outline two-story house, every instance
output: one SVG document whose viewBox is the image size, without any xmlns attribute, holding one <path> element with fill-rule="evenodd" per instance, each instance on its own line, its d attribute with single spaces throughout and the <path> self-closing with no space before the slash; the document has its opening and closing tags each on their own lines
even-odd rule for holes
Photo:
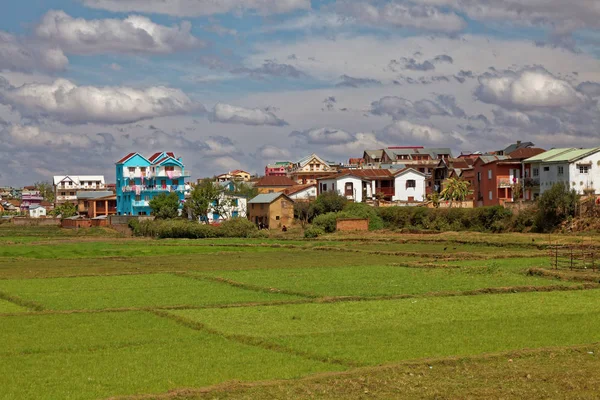
<svg viewBox="0 0 600 400">
<path fill-rule="evenodd" d="M 20 212 L 24 214 L 28 214 L 31 207 L 40 206 L 43 200 L 43 197 L 38 190 L 23 190 L 21 193 Z"/>
<path fill-rule="evenodd" d="M 287 176 L 288 168 L 292 163 L 287 161 L 283 161 L 285 162 L 277 162 L 273 164 L 268 164 L 265 168 L 265 176 Z"/>
<path fill-rule="evenodd" d="M 539 174 L 539 193 L 542 194 L 551 188 L 554 184 L 559 183 L 564 184 L 567 188 L 575 190 L 580 195 L 587 193 L 600 193 L 600 147 L 595 148 L 579 148 L 554 149 L 523 161 L 526 163 L 531 163 L 533 174 Z"/>
<path fill-rule="evenodd" d="M 306 184 L 316 184 L 318 178 L 330 175 L 337 170 L 332 164 L 324 160 L 315 154 L 312 154 L 299 160 L 292 164 L 288 169 L 288 176 L 294 181 L 299 184 L 305 185 Z"/>
<path fill-rule="evenodd" d="M 190 176 L 186 170 L 181 158 L 176 158 L 172 152 L 158 152 L 147 158 L 138 153 L 130 153 L 116 163 L 116 181 L 117 215 L 151 215 L 151 210 L 149 203 L 157 194 L 173 192 L 177 194 L 180 200 L 180 209 L 182 209 L 185 198 L 185 194 L 188 189 L 185 184 L 185 178 Z"/>
<path fill-rule="evenodd" d="M 218 183 L 219 182 L 227 182 L 231 181 L 242 182 L 246 182 L 250 181 L 251 178 L 251 174 L 245 171 L 241 170 L 235 170 L 224 174 L 218 175 L 216 179 Z"/>
<path fill-rule="evenodd" d="M 63 175 L 53 177 L 53 183 L 55 195 L 55 205 L 58 206 L 65 203 L 78 204 L 77 192 L 92 191 L 102 191 L 106 190 L 105 179 L 103 175 L 87 176 Z"/>
</svg>

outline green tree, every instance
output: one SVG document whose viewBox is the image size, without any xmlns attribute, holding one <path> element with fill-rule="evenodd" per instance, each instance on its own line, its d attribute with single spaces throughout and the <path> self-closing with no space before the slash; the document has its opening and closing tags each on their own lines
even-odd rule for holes
<svg viewBox="0 0 600 400">
<path fill-rule="evenodd" d="M 316 199 L 313 204 L 314 211 L 314 215 L 320 215 L 332 212 L 338 212 L 344 209 L 348 201 L 345 197 L 340 195 L 334 191 L 326 191 L 328 192 L 321 193 Z"/>
<path fill-rule="evenodd" d="M 158 219 L 170 219 L 178 217 L 179 213 L 178 212 L 180 202 L 179 197 L 176 192 L 171 192 L 169 193 L 161 193 L 157 196 L 150 200 L 149 205 L 152 210 L 152 214 Z"/>
<path fill-rule="evenodd" d="M 208 213 L 214 203 L 218 208 L 218 203 L 221 192 L 220 188 L 214 181 L 208 178 L 195 186 L 191 192 L 189 199 L 186 202 L 186 207 L 194 220 L 200 219 L 207 222 L 208 220 Z"/>
<path fill-rule="evenodd" d="M 470 185 L 468 181 L 462 179 L 454 178 L 450 178 L 446 180 L 445 186 L 440 195 L 445 200 L 450 201 L 450 206 L 451 208 L 454 201 L 461 202 L 465 201 L 468 196 L 472 193 L 469 187 Z"/>
<path fill-rule="evenodd" d="M 313 204 L 306 201 L 296 201 L 294 204 L 294 218 L 300 222 L 303 229 L 306 225 L 311 222 L 314 216 L 314 209 Z"/>
<path fill-rule="evenodd" d="M 538 207 L 535 218 L 535 229 L 540 232 L 547 232 L 551 231 L 561 224 L 565 220 L 570 217 L 574 217 L 576 212 L 577 206 L 579 201 L 577 194 L 574 190 L 570 190 L 563 184 L 557 182 L 552 188 L 545 192 L 539 197 L 537 205 Z"/>
<path fill-rule="evenodd" d="M 55 195 L 53 185 L 50 183 L 46 181 L 39 181 L 41 182 L 36 182 L 34 185 L 36 190 L 39 191 L 44 200 L 51 203 L 54 203 L 55 199 Z"/>
<path fill-rule="evenodd" d="M 60 216 L 63 218 L 69 218 L 74 216 L 77 215 L 77 208 L 74 204 L 70 203 L 65 203 L 55 207 L 55 208 L 51 213 L 52 215 L 56 217 Z"/>
<path fill-rule="evenodd" d="M 259 194 L 257 188 L 245 182 L 234 182 L 234 187 L 233 194 L 251 199 L 255 197 Z"/>
</svg>

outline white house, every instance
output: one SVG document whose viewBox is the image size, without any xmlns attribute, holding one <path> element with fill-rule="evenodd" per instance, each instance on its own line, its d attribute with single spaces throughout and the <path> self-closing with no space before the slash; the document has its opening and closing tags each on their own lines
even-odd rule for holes
<svg viewBox="0 0 600 400">
<path fill-rule="evenodd" d="M 318 194 L 330 191 L 334 191 L 352 201 L 357 202 L 362 202 L 368 198 L 370 199 L 373 195 L 371 189 L 372 187 L 370 182 L 359 175 L 362 170 L 353 170 L 351 171 L 318 179 Z"/>
<path fill-rule="evenodd" d="M 105 177 L 101 175 L 89 176 L 62 175 L 53 177 L 53 182 L 55 194 L 55 201 L 57 205 L 68 202 L 77 203 L 77 198 L 76 193 L 79 191 L 89 191 L 106 190 Z"/>
<path fill-rule="evenodd" d="M 300 185 L 290 187 L 283 192 L 295 201 L 307 201 L 314 200 L 317 196 L 317 184 L 309 184 L 307 185 Z"/>
<path fill-rule="evenodd" d="M 392 201 L 413 202 L 421 202 L 426 200 L 426 174 L 423 173 L 411 168 L 407 168 L 395 173 L 395 178 L 394 183 L 395 193 Z"/>
<path fill-rule="evenodd" d="M 244 196 L 239 196 L 223 193 L 221 193 L 218 201 L 218 205 L 214 203 L 209 210 L 208 215 L 208 223 L 219 223 L 232 218 L 247 218 L 247 200 Z"/>
<path fill-rule="evenodd" d="M 31 205 L 29 208 L 29 216 L 32 218 L 37 218 L 44 217 L 47 215 L 47 211 L 45 207 L 35 204 L 37 205 Z"/>
<path fill-rule="evenodd" d="M 555 183 L 561 183 L 570 189 L 574 190 L 580 195 L 589 190 L 600 194 L 600 147 L 595 148 L 577 149 L 554 149 L 547 152 L 523 161 L 523 163 L 530 163 L 532 167 L 532 174 L 534 178 L 539 173 L 539 179 L 540 195 L 549 190 Z"/>
</svg>

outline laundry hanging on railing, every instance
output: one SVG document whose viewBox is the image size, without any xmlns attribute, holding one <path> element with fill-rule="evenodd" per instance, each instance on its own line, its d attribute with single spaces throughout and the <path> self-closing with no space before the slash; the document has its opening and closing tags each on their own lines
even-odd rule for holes
<svg viewBox="0 0 600 400">
<path fill-rule="evenodd" d="M 174 171 L 166 171 L 167 173 L 167 177 L 168 175 L 169 179 L 172 179 L 174 174 Z"/>
<path fill-rule="evenodd" d="M 142 186 L 136 186 L 135 191 L 136 195 L 140 195 L 141 194 Z"/>
</svg>

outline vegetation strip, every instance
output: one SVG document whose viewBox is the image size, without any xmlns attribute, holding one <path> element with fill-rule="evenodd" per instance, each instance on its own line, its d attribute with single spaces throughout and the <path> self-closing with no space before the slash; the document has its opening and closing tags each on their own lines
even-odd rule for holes
<svg viewBox="0 0 600 400">
<path fill-rule="evenodd" d="M 534 276 L 550 277 L 557 278 L 562 280 L 571 281 L 592 282 L 600 284 L 600 273 L 591 271 L 592 272 L 570 271 L 554 270 L 550 270 L 542 268 L 531 268 L 528 270 L 528 274 Z"/>
<path fill-rule="evenodd" d="M 269 288 L 256 285 L 248 284 L 220 277 L 213 277 L 200 274 L 196 275 L 191 274 L 183 272 L 185 273 L 176 273 L 175 275 L 189 278 L 199 280 L 215 282 L 219 283 L 223 283 L 234 287 L 253 291 L 269 293 L 277 293 L 290 295 L 308 298 L 317 298 L 320 296 L 305 293 L 279 289 L 275 288 Z"/>
<path fill-rule="evenodd" d="M 348 367 L 353 367 L 364 366 L 361 363 L 316 356 L 310 353 L 296 350 L 274 343 L 251 336 L 235 334 L 229 334 L 213 329 L 209 328 L 205 325 L 199 322 L 190 320 L 186 318 L 168 313 L 164 311 L 155 310 L 151 313 L 160 317 L 167 318 L 191 329 L 202 331 L 239 343 L 281 353 L 295 355 L 309 360 Z"/>
<path fill-rule="evenodd" d="M 32 310 L 39 311 L 43 311 L 44 307 L 40 304 L 32 301 L 25 300 L 19 297 L 0 291 L 0 299 L 2 299 L 15 304 Z"/>
<path fill-rule="evenodd" d="M 554 359 L 561 356 L 580 355 L 586 354 L 592 356 L 599 350 L 600 343 L 592 343 L 592 344 L 532 349 L 491 353 L 474 356 L 447 357 L 412 360 L 375 366 L 359 367 L 344 371 L 323 372 L 292 380 L 270 380 L 250 382 L 231 381 L 202 388 L 185 388 L 177 389 L 161 394 L 146 394 L 130 396 L 120 396 L 112 397 L 106 400 L 160 400 L 193 398 L 198 395 L 206 394 L 219 399 L 218 394 L 226 394 L 256 388 L 290 386 L 298 384 L 310 384 L 325 379 L 354 378 L 360 380 L 365 387 L 368 383 L 362 376 L 390 372 L 399 376 L 408 375 L 412 377 L 416 374 L 420 375 L 419 371 L 441 367 L 454 367 L 460 364 L 470 363 L 493 362 L 511 365 L 518 365 L 518 361 L 543 356 Z M 356 396 L 369 395 L 368 391 L 363 390 Z M 316 394 L 313 390 L 308 397 L 313 399 Z M 525 374 L 524 379 L 530 379 Z"/>
</svg>

